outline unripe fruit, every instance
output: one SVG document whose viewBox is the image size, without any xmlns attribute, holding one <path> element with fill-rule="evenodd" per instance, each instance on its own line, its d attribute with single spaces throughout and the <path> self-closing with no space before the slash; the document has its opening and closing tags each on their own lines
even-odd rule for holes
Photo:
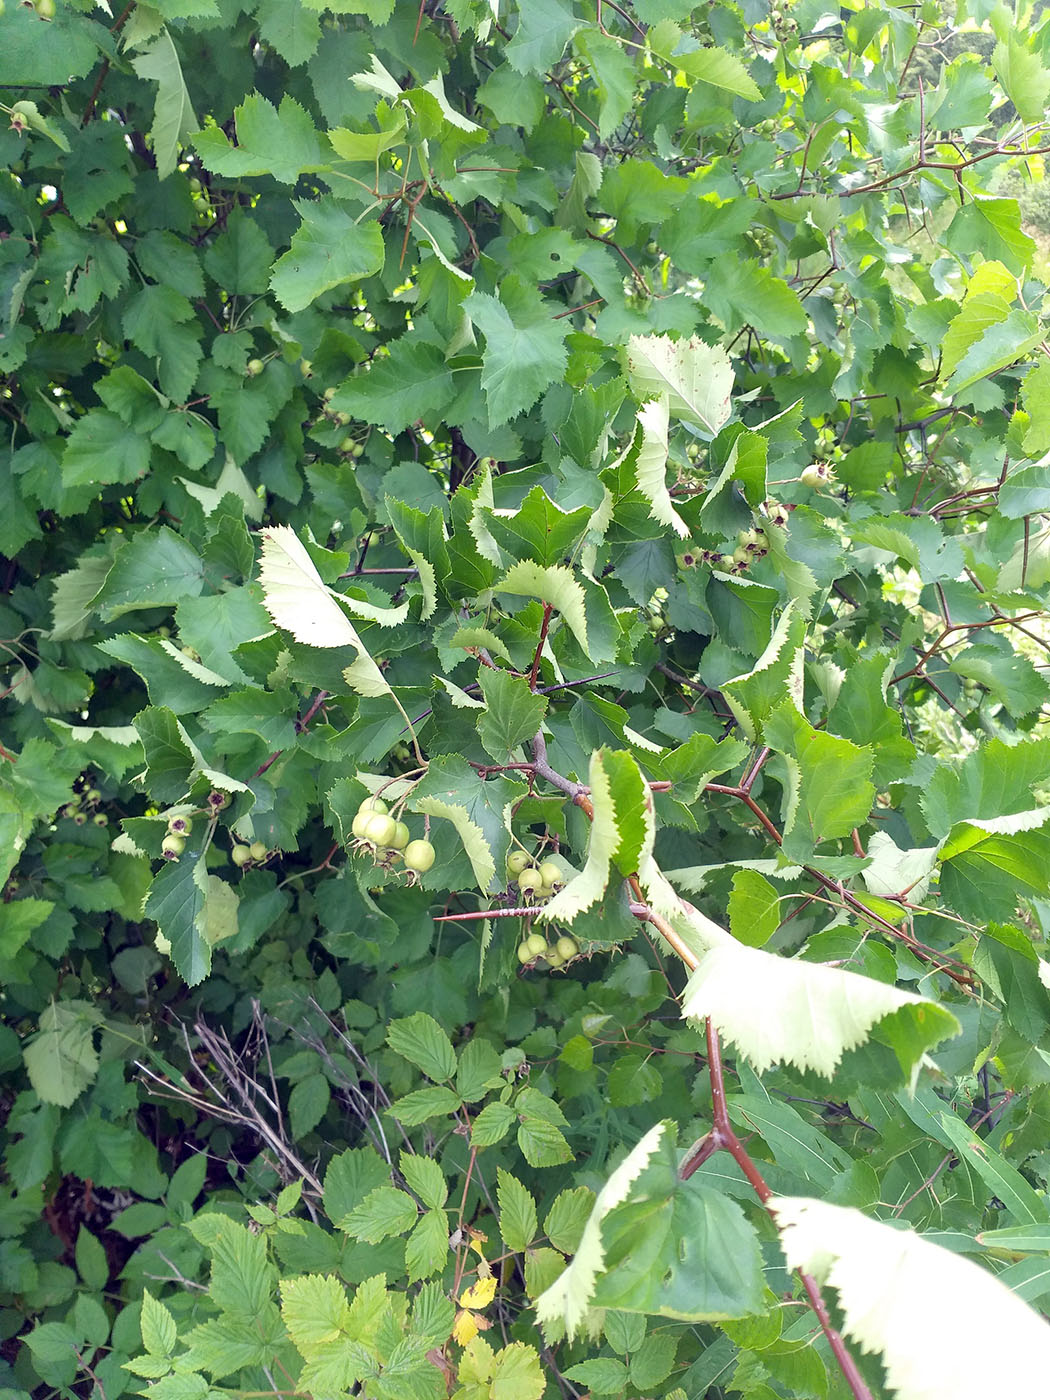
<svg viewBox="0 0 1050 1400">
<path fill-rule="evenodd" d="M 224 809 L 229 805 L 230 799 L 228 795 L 220 791 L 215 790 L 209 793 L 208 800 L 208 804 L 211 809 L 216 812 Z"/>
<path fill-rule="evenodd" d="M 62 808 L 61 816 L 71 819 L 76 817 L 80 810 L 78 803 L 71 803 Z"/>
<path fill-rule="evenodd" d="M 168 826 L 168 832 L 185 837 L 190 835 L 192 831 L 192 822 L 190 818 L 182 816 L 177 816 L 169 819 Z"/>
<path fill-rule="evenodd" d="M 523 965 L 533 961 L 533 955 L 530 950 L 527 942 L 520 943 L 516 949 L 518 961 Z"/>
<path fill-rule="evenodd" d="M 542 877 L 538 869 L 528 868 L 518 873 L 517 883 L 520 890 L 525 894 L 531 893 L 541 888 L 543 884 Z"/>
<path fill-rule="evenodd" d="M 830 472 L 825 464 L 812 464 L 804 469 L 800 475 L 800 482 L 812 491 L 818 489 L 829 480 Z"/>
<path fill-rule="evenodd" d="M 250 843 L 249 850 L 251 858 L 254 862 L 260 862 L 266 859 L 269 852 L 268 848 L 265 843 L 258 841 Z"/>
<path fill-rule="evenodd" d="M 364 839 L 378 847 L 386 847 L 390 845 L 396 831 L 396 821 L 386 814 L 375 812 L 370 817 L 364 828 Z"/>
<path fill-rule="evenodd" d="M 410 842 L 403 852 L 406 867 L 410 870 L 420 874 L 430 870 L 434 863 L 436 856 L 435 849 L 429 841 L 416 839 Z"/>
<path fill-rule="evenodd" d="M 520 849 L 514 849 L 507 856 L 507 867 L 509 875 L 516 876 L 531 865 L 532 859 L 528 853 Z"/>
<path fill-rule="evenodd" d="M 368 825 L 376 813 L 369 811 L 361 810 L 356 815 L 353 821 L 351 829 L 354 837 L 360 840 L 364 838 L 365 830 Z"/>
<path fill-rule="evenodd" d="M 198 194 L 202 192 L 202 184 L 198 178 L 195 177 L 190 179 L 188 183 L 191 193 Z"/>
<path fill-rule="evenodd" d="M 564 965 L 565 959 L 557 952 L 555 948 L 549 947 L 545 956 L 549 965 L 553 970 Z"/>
<path fill-rule="evenodd" d="M 372 814 L 386 814 L 388 811 L 388 807 L 385 801 L 380 798 L 371 796 L 365 798 L 359 805 L 358 812 L 368 812 Z"/>
<path fill-rule="evenodd" d="M 108 826 L 108 817 L 103 813 L 98 813 L 92 818 L 93 824 L 97 827 L 103 828 Z"/>
<path fill-rule="evenodd" d="M 35 8 L 37 14 L 40 19 L 49 21 L 54 18 L 56 10 L 56 5 L 55 0 L 36 0 Z"/>
<path fill-rule="evenodd" d="M 548 861 L 539 865 L 539 873 L 541 877 L 544 889 L 549 891 L 564 884 L 564 876 L 560 867 L 554 862 Z"/>
<path fill-rule="evenodd" d="M 247 374 L 251 377 L 255 377 L 262 373 L 265 367 L 264 362 L 258 358 L 253 358 L 248 361 L 246 368 Z"/>
<path fill-rule="evenodd" d="M 352 416 L 348 413 L 344 411 L 337 411 L 335 414 L 335 419 L 338 424 L 345 427 L 352 421 Z"/>
<path fill-rule="evenodd" d="M 544 936 L 537 933 L 533 933 L 525 940 L 525 944 L 533 957 L 545 955 L 547 951 L 547 943 Z"/>
<path fill-rule="evenodd" d="M 408 827 L 403 821 L 395 821 L 395 834 L 388 844 L 395 851 L 399 852 L 404 850 L 407 846 L 410 840 L 410 832 Z"/>
<path fill-rule="evenodd" d="M 346 455 L 352 455 L 356 445 L 354 437 L 347 436 L 340 442 L 338 451 Z"/>
<path fill-rule="evenodd" d="M 231 858 L 235 866 L 239 868 L 243 868 L 251 863 L 252 859 L 249 846 L 242 844 L 235 844 L 231 850 Z"/>
<path fill-rule="evenodd" d="M 323 396 L 324 401 L 329 402 L 333 399 L 337 391 L 336 386 L 327 386 L 323 392 Z"/>
<path fill-rule="evenodd" d="M 312 362 L 305 358 L 301 360 L 300 365 L 301 371 L 304 377 L 309 377 L 312 373 Z"/>
<path fill-rule="evenodd" d="M 556 949 L 557 953 L 565 960 L 575 957 L 579 950 L 576 940 L 569 936 L 564 935 L 557 940 Z"/>
<path fill-rule="evenodd" d="M 163 840 L 161 849 L 163 858 L 170 860 L 175 860 L 181 855 L 185 847 L 185 842 L 183 838 L 170 832 Z"/>
<path fill-rule="evenodd" d="M 101 799 L 101 794 L 99 789 L 93 787 L 86 790 L 84 796 L 86 801 L 90 803 L 96 803 Z"/>
<path fill-rule="evenodd" d="M 73 817 L 74 824 L 78 826 L 82 826 L 86 824 L 87 820 L 87 814 L 82 811 L 77 811 Z"/>
<path fill-rule="evenodd" d="M 733 553 L 732 560 L 736 565 L 746 564 L 750 561 L 751 555 L 750 550 L 739 546 Z"/>
</svg>

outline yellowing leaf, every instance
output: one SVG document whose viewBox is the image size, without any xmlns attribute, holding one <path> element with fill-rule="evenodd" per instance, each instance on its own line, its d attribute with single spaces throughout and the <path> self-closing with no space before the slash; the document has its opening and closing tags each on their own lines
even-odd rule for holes
<svg viewBox="0 0 1050 1400">
<path fill-rule="evenodd" d="M 461 1293 L 458 1300 L 461 1306 L 465 1308 L 484 1309 L 491 1303 L 495 1295 L 496 1287 L 496 1277 L 487 1278 L 479 1278 L 476 1282 Z"/>
</svg>

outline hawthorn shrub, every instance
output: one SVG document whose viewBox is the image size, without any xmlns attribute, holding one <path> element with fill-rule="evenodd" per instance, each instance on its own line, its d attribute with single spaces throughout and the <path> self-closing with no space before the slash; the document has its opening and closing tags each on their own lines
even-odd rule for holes
<svg viewBox="0 0 1050 1400">
<path fill-rule="evenodd" d="M 986 5 L 895 7 L 638 0 L 153 0 L 8 0 L 0 19 L 2 380 L 0 851 L 4 1182 L 0 1199 L 2 1397 L 442 1397 L 976 1397 L 1041 1394 L 1048 1368 L 1050 1041 L 1050 738 L 1045 736 L 1050 568 L 1050 367 L 1035 249 L 1010 190 L 1043 174 L 1050 24 Z"/>
</svg>

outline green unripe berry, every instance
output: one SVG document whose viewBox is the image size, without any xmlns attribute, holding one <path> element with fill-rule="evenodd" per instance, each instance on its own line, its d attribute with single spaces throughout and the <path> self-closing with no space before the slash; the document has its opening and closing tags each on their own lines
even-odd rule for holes
<svg viewBox="0 0 1050 1400">
<path fill-rule="evenodd" d="M 545 861 L 539 867 L 539 871 L 545 892 L 562 886 L 564 882 L 564 875 L 560 867 L 552 861 Z"/>
<path fill-rule="evenodd" d="M 185 837 L 190 835 L 192 831 L 192 822 L 190 818 L 183 816 L 176 816 L 169 819 L 168 824 L 168 832 Z"/>
<path fill-rule="evenodd" d="M 390 840 L 389 845 L 394 851 L 399 852 L 404 850 L 410 842 L 410 832 L 408 827 L 403 821 L 395 821 L 395 836 Z"/>
<path fill-rule="evenodd" d="M 257 358 L 253 358 L 248 361 L 246 368 L 247 374 L 251 377 L 256 377 L 263 372 L 265 365 L 261 359 Z"/>
<path fill-rule="evenodd" d="M 519 944 L 516 951 L 518 960 L 521 964 L 525 965 L 533 960 L 533 955 L 530 950 L 527 941 Z"/>
<path fill-rule="evenodd" d="M 170 860 L 177 860 L 185 848 L 185 840 L 176 834 L 168 833 L 162 843 L 161 851 L 164 858 Z"/>
<path fill-rule="evenodd" d="M 90 803 L 97 803 L 101 798 L 101 793 L 99 789 L 93 787 L 86 790 L 84 796 L 85 800 Z"/>
<path fill-rule="evenodd" d="M 229 796 L 221 791 L 213 790 L 208 797 L 208 805 L 213 811 L 217 812 L 226 808 L 230 802 Z"/>
<path fill-rule="evenodd" d="M 61 815 L 67 819 L 71 819 L 76 817 L 80 810 L 78 803 L 71 803 L 62 808 Z"/>
<path fill-rule="evenodd" d="M 507 855 L 507 870 L 510 875 L 516 876 L 531 865 L 532 859 L 528 853 L 520 849 L 514 849 Z"/>
<path fill-rule="evenodd" d="M 368 812 L 374 814 L 386 814 L 389 810 L 387 804 L 381 798 L 368 796 L 359 804 L 358 812 Z"/>
<path fill-rule="evenodd" d="M 249 847 L 249 852 L 253 862 L 260 862 L 266 859 L 269 853 L 268 847 L 262 841 L 253 841 Z"/>
<path fill-rule="evenodd" d="M 799 478 L 802 484 L 812 490 L 818 489 L 828 481 L 830 474 L 826 464 L 812 464 L 804 469 Z"/>
<path fill-rule="evenodd" d="M 538 869 L 530 867 L 520 872 L 517 877 L 517 885 L 524 895 L 541 889 L 543 883 L 542 877 Z"/>
<path fill-rule="evenodd" d="M 231 850 L 231 858 L 235 866 L 239 868 L 243 868 L 250 864 L 252 859 L 249 846 L 244 844 L 235 844 Z"/>
<path fill-rule="evenodd" d="M 429 871 L 435 862 L 436 854 L 435 849 L 429 841 L 417 839 L 409 842 L 403 853 L 406 867 L 411 871 L 421 874 Z"/>
<path fill-rule="evenodd" d="M 564 965 L 565 959 L 558 953 L 554 947 L 549 947 L 545 955 L 547 962 L 552 969 L 558 968 Z"/>
<path fill-rule="evenodd" d="M 35 7 L 38 17 L 42 20 L 50 21 L 54 18 L 56 11 L 56 5 L 55 0 L 36 0 Z"/>
<path fill-rule="evenodd" d="M 524 943 L 533 957 L 545 955 L 547 951 L 547 943 L 544 936 L 537 933 L 533 933 L 528 936 Z"/>
<path fill-rule="evenodd" d="M 96 827 L 103 828 L 108 826 L 109 819 L 107 815 L 103 813 L 97 813 L 92 819 L 93 823 Z"/>
<path fill-rule="evenodd" d="M 370 816 L 364 828 L 364 839 L 378 847 L 389 847 L 396 832 L 396 821 L 388 815 L 374 811 Z"/>
<path fill-rule="evenodd" d="M 74 824 L 78 826 L 84 826 L 87 821 L 87 814 L 78 810 L 73 817 Z"/>
<path fill-rule="evenodd" d="M 576 940 L 569 936 L 564 935 L 557 940 L 556 947 L 557 953 L 566 961 L 575 956 L 580 951 Z"/>
<path fill-rule="evenodd" d="M 376 813 L 369 811 L 362 810 L 358 812 L 353 820 L 351 829 L 353 836 L 358 839 L 364 839 L 366 828 Z"/>
</svg>

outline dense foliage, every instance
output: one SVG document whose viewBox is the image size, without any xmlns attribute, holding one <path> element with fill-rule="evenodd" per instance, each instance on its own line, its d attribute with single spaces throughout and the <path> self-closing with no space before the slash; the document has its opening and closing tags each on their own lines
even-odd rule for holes
<svg viewBox="0 0 1050 1400">
<path fill-rule="evenodd" d="M 1050 23 L 977 0 L 957 8 L 679 0 L 153 0 L 7 0 L 0 22 L 0 145 L 1 493 L 0 963 L 5 1175 L 0 1193 L 0 1400 L 19 1397 L 442 1396 L 814 1397 L 1038 1395 L 1048 1371 L 1050 1127 L 1050 684 L 1050 368 L 1041 262 L 1017 198 L 1042 178 Z"/>
</svg>

